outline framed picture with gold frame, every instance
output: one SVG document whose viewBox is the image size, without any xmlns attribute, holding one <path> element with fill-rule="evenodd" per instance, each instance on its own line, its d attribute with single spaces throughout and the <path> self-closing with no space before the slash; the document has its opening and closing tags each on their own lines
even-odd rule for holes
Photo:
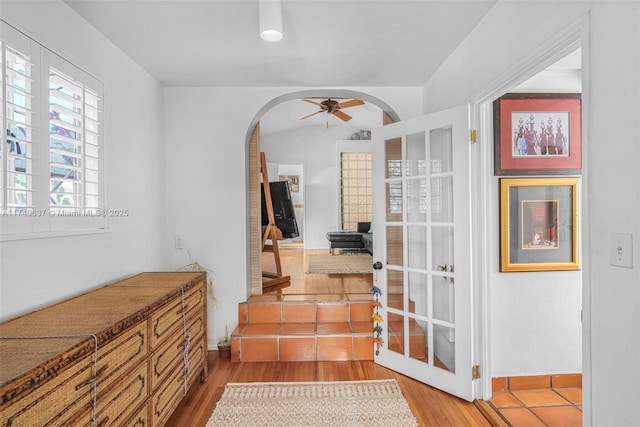
<svg viewBox="0 0 640 427">
<path fill-rule="evenodd" d="M 555 178 L 500 178 L 500 271 L 507 272 L 569 270 L 580 270 L 580 231 L 579 227 L 580 209 L 580 177 L 559 177 Z"/>
</svg>

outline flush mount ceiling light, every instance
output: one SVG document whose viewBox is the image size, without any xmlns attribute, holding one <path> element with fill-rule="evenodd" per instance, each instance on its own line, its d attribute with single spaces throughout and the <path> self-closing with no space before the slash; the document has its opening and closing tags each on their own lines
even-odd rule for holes
<svg viewBox="0 0 640 427">
<path fill-rule="evenodd" d="M 264 40 L 270 42 L 275 42 L 279 41 L 283 38 L 281 0 L 258 0 L 259 12 L 260 37 Z"/>
</svg>

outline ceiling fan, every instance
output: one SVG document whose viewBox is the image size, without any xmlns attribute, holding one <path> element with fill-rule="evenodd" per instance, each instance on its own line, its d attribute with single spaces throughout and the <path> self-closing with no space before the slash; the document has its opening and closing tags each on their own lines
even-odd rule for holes
<svg viewBox="0 0 640 427">
<path fill-rule="evenodd" d="M 328 127 L 328 115 L 331 114 L 346 122 L 352 119 L 352 117 L 341 111 L 341 109 L 365 104 L 364 101 L 357 99 L 341 102 L 329 98 L 321 102 L 317 102 L 310 99 L 303 99 L 303 101 L 319 106 L 320 110 L 300 118 L 300 120 L 303 120 L 323 112 L 327 112 L 327 129 Z"/>
</svg>

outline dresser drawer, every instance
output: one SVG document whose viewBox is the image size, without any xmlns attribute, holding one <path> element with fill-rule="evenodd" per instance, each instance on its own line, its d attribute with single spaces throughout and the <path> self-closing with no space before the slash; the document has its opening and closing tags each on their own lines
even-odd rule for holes
<svg viewBox="0 0 640 427">
<path fill-rule="evenodd" d="M 96 421 L 94 425 L 93 423 L 91 410 L 85 412 L 81 418 L 72 421 L 74 426 L 92 427 L 93 425 L 103 427 L 111 426 L 132 425 L 136 425 L 134 420 L 130 424 L 124 423 L 128 420 L 135 414 L 139 414 L 142 407 L 146 412 L 146 405 L 144 405 L 148 394 L 148 389 L 147 368 L 146 363 L 142 363 L 133 371 L 120 381 L 115 382 L 112 387 L 97 394 L 97 402 Z"/>
<path fill-rule="evenodd" d="M 93 398 L 93 382 L 94 354 L 91 353 L 71 367 L 3 410 L 0 414 L 1 425 L 27 425 L 64 424 L 66 420 L 79 410 L 91 406 Z M 98 347 L 98 359 L 96 369 L 98 382 L 97 389 L 98 395 L 110 385 L 118 375 L 145 358 L 147 354 L 147 329 L 145 321 L 126 331 L 120 336 L 101 347 Z"/>
<path fill-rule="evenodd" d="M 0 426 L 6 427 L 11 426 L 34 426 L 49 425 L 53 426 L 62 425 L 77 412 L 91 406 L 93 396 L 91 387 L 84 387 L 83 384 L 89 383 L 93 374 L 93 355 L 83 357 L 74 365 L 30 393 L 3 408 L 0 412 Z"/>
<path fill-rule="evenodd" d="M 128 421 L 124 425 L 128 427 L 151 427 L 149 416 L 149 404 L 147 403 L 141 407 L 135 415 Z"/>
<path fill-rule="evenodd" d="M 161 344 L 157 350 L 153 352 L 150 360 L 151 366 L 151 391 L 155 390 L 160 382 L 169 374 L 176 364 L 184 365 L 184 335 L 181 327 L 172 337 L 165 342 Z M 186 335 L 190 338 L 190 353 L 191 351 L 191 346 L 197 343 L 200 338 L 204 336 L 205 332 L 205 312 L 200 312 L 195 316 L 187 321 Z"/>
<path fill-rule="evenodd" d="M 188 386 L 192 385 L 197 380 L 205 381 L 207 372 L 207 357 L 208 351 L 206 337 L 206 335 L 190 346 L 189 357 L 189 363 Z"/>
<path fill-rule="evenodd" d="M 123 333 L 121 336 L 98 349 L 98 354 L 97 373 L 98 383 L 97 387 L 98 395 L 108 388 L 113 381 L 117 379 L 120 375 L 146 358 L 148 353 L 147 322 L 141 322 Z"/>
<path fill-rule="evenodd" d="M 163 425 L 166 421 L 175 407 L 185 394 L 184 365 L 178 364 L 173 367 L 170 373 L 153 394 L 151 405 L 151 420 L 153 426 Z M 190 346 L 189 359 L 189 365 L 190 371 L 187 377 L 187 388 L 193 383 L 195 379 L 201 373 L 198 369 L 206 358 L 206 340 L 204 336 L 199 340 Z"/>
<path fill-rule="evenodd" d="M 180 294 L 165 306 L 161 308 L 151 316 L 151 328 L 150 339 L 151 349 L 155 349 L 158 344 L 163 340 L 169 338 L 178 328 L 182 329 L 183 325 L 183 310 L 185 318 L 188 318 L 197 311 L 203 311 L 206 303 L 206 288 L 202 282 L 184 293 L 184 311 L 183 308 L 182 296 Z"/>
</svg>

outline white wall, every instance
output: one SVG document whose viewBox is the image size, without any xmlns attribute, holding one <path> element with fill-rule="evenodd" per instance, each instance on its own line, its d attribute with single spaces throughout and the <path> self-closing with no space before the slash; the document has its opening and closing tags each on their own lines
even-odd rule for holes
<svg viewBox="0 0 640 427">
<path fill-rule="evenodd" d="M 167 234 L 166 241 L 168 266 L 178 266 L 189 261 L 187 249 L 193 258 L 214 271 L 214 287 L 220 304 L 209 312 L 209 343 L 214 345 L 223 336 L 225 325 L 232 329 L 237 325 L 237 304 L 246 299 L 248 278 L 247 245 L 247 196 L 246 187 L 247 165 L 247 135 L 258 111 L 270 101 L 282 95 L 300 90 L 300 88 L 165 88 L 167 158 Z M 420 90 L 416 88 L 352 88 L 376 97 L 386 102 L 404 119 L 419 115 L 421 109 Z M 185 250 L 173 249 L 175 233 L 184 236 Z M 315 184 L 309 180 L 309 167 L 305 164 L 307 198 Z M 306 199 L 307 214 L 316 209 L 324 212 L 323 207 L 314 206 Z M 322 178 L 317 191 L 329 191 L 329 186 Z M 319 174 L 335 176 L 335 170 L 325 167 Z M 335 226 L 335 216 L 332 212 L 329 225 Z M 335 188 L 330 188 L 332 196 L 335 201 Z M 220 99 L 234 100 L 220 104 Z M 267 158 L 271 163 L 277 159 Z"/>
<path fill-rule="evenodd" d="M 613 1 L 609 2 L 554 2 L 553 13 L 536 2 L 498 2 L 492 11 L 439 70 L 437 75 L 424 87 L 425 111 L 432 111 L 465 102 L 517 64 L 529 53 L 588 11 L 590 34 L 583 42 L 583 53 L 586 57 L 584 126 L 586 130 L 583 151 L 583 261 L 582 265 L 584 330 L 582 338 L 584 353 L 583 377 L 585 410 L 583 417 L 585 425 L 628 426 L 637 425 L 637 408 L 640 396 L 637 385 L 640 381 L 640 334 L 635 332 L 640 322 L 640 256 L 637 244 L 640 234 L 640 171 L 637 166 L 640 160 L 640 130 L 637 118 L 640 113 L 640 90 L 638 78 L 640 74 L 640 3 Z M 531 340 L 537 340 L 542 350 L 548 351 L 550 343 L 563 341 L 565 334 L 558 334 L 560 325 L 548 323 L 552 312 L 567 312 L 567 319 L 579 317 L 578 307 L 570 302 L 579 296 L 579 291 L 569 289 L 565 282 L 573 273 L 535 273 L 502 275 L 496 272 L 497 244 L 491 246 L 488 289 L 492 297 L 490 302 L 492 374 L 534 373 L 543 366 L 532 359 L 529 366 L 519 363 L 520 358 L 530 359 Z M 610 235 L 617 232 L 633 234 L 636 242 L 633 270 L 609 265 Z M 497 183 L 489 179 L 489 203 L 498 203 L 494 194 Z M 505 360 L 500 358 L 506 351 L 519 352 L 519 359 Z M 549 363 L 554 358 L 538 352 Z M 474 64 L 472 73 L 465 64 Z"/>
<path fill-rule="evenodd" d="M 0 17 L 22 30 L 49 49 L 70 60 L 104 83 L 104 127 L 106 154 L 106 192 L 109 208 L 129 209 L 131 215 L 125 219 L 110 219 L 111 229 L 110 233 L 4 242 L 0 244 L 0 315 L 5 319 L 41 306 L 82 292 L 118 278 L 146 270 L 158 270 L 162 268 L 164 248 L 163 234 L 164 220 L 164 138 L 162 126 L 163 93 L 159 84 L 61 1 L 2 1 Z"/>
<path fill-rule="evenodd" d="M 590 299 L 584 307 L 591 312 L 585 321 L 589 325 L 591 364 L 590 390 L 593 409 L 592 425 L 629 426 L 638 424 L 638 404 L 640 400 L 640 334 L 637 329 L 640 324 L 640 170 L 640 79 L 640 2 L 617 2 L 612 5 L 606 2 L 595 2 L 591 14 L 590 98 L 589 103 L 591 109 L 588 126 L 590 137 L 586 148 L 589 194 L 586 204 L 588 215 L 585 225 L 588 256 L 585 272 L 586 292 L 590 292 Z M 611 233 L 628 233 L 633 235 L 633 269 L 610 266 Z"/>
</svg>

